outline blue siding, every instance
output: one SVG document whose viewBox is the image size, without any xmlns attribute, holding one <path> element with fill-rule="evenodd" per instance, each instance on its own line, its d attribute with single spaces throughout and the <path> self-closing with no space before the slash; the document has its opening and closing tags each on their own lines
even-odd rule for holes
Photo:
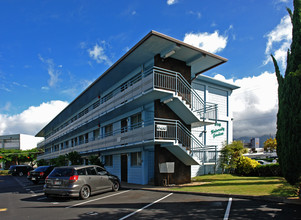
<svg viewBox="0 0 301 220">
<path fill-rule="evenodd" d="M 120 170 L 121 165 L 120 162 L 121 164 L 120 159 L 120 154 L 116 154 L 118 155 L 113 155 L 113 166 L 105 166 L 106 170 L 111 173 L 119 177 L 120 179 L 121 177 L 121 168 Z"/>
<path fill-rule="evenodd" d="M 153 181 L 154 175 L 154 148 L 151 144 L 151 146 L 137 147 L 138 148 L 128 149 L 122 149 L 124 150 L 115 151 L 111 153 L 109 152 L 105 152 L 105 155 L 113 155 L 113 166 L 105 166 L 108 172 L 109 172 L 121 178 L 121 154 L 127 153 L 128 155 L 128 183 L 142 184 L 144 185 L 150 183 L 148 182 Z M 134 152 L 142 152 L 141 156 L 142 158 L 142 165 L 140 166 L 131 166 L 131 153 L 133 153 Z"/>
</svg>

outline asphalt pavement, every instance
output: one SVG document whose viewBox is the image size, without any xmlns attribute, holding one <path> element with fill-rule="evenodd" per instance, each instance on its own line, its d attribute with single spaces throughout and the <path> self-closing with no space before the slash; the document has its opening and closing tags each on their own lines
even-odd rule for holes
<svg viewBox="0 0 301 220">
<path fill-rule="evenodd" d="M 117 192 L 109 192 L 96 195 L 84 200 L 65 198 L 48 198 L 44 196 L 42 188 L 44 184 L 34 185 L 24 177 L 4 176 L 0 176 L 0 219 L 34 219 L 41 219 L 45 220 L 50 219 L 152 219 L 256 219 L 301 219 L 301 210 L 299 205 L 289 204 L 278 202 L 262 200 L 256 200 L 245 198 L 238 198 L 231 196 L 215 196 L 203 195 L 192 193 L 185 193 L 171 192 L 169 188 L 165 188 L 123 183 L 123 188 Z"/>
</svg>

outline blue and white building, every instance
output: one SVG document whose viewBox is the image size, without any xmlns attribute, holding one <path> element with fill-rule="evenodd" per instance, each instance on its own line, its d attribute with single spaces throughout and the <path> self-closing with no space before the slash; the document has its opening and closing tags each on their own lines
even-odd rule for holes
<svg viewBox="0 0 301 220">
<path fill-rule="evenodd" d="M 97 154 L 104 163 L 107 170 L 116 175 L 123 181 L 131 183 L 162 185 L 167 178 L 169 182 L 178 184 L 190 182 L 192 176 L 215 171 L 218 152 L 224 142 L 232 142 L 232 121 L 230 97 L 232 91 L 239 87 L 201 75 L 208 70 L 226 62 L 225 58 L 212 54 L 160 33 L 152 31 L 140 41 L 96 80 L 35 136 L 46 138 L 37 146 L 44 149 L 45 153 L 37 158 L 48 160 L 73 151 L 79 152 L 84 159 Z M 164 165 L 170 168 L 171 174 L 162 173 Z"/>
</svg>

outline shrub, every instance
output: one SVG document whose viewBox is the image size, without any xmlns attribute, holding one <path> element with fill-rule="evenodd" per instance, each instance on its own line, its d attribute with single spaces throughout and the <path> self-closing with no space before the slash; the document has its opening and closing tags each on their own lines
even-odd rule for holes
<svg viewBox="0 0 301 220">
<path fill-rule="evenodd" d="M 260 165 L 257 161 L 250 158 L 248 157 L 242 156 L 238 158 L 237 167 L 235 171 L 235 172 L 240 175 L 249 175 L 255 172 L 256 167 Z"/>
<path fill-rule="evenodd" d="M 49 164 L 45 161 L 47 160 L 42 159 L 37 161 L 37 166 L 44 166 Z"/>
<path fill-rule="evenodd" d="M 3 175 L 8 175 L 9 170 L 0 170 L 0 176 Z"/>
<path fill-rule="evenodd" d="M 260 165 L 256 167 L 255 172 L 254 174 L 258 176 L 282 176 L 281 168 L 280 167 L 278 163 L 274 164 Z"/>
</svg>

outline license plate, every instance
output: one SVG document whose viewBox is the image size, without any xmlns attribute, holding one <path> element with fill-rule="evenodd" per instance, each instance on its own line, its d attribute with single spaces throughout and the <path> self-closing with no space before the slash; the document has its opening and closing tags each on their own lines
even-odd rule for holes
<svg viewBox="0 0 301 220">
<path fill-rule="evenodd" d="M 34 177 L 32 177 L 32 180 L 36 180 L 36 178 Z"/>
<path fill-rule="evenodd" d="M 54 183 L 54 185 L 61 185 L 61 181 L 59 181 L 55 180 Z"/>
</svg>

